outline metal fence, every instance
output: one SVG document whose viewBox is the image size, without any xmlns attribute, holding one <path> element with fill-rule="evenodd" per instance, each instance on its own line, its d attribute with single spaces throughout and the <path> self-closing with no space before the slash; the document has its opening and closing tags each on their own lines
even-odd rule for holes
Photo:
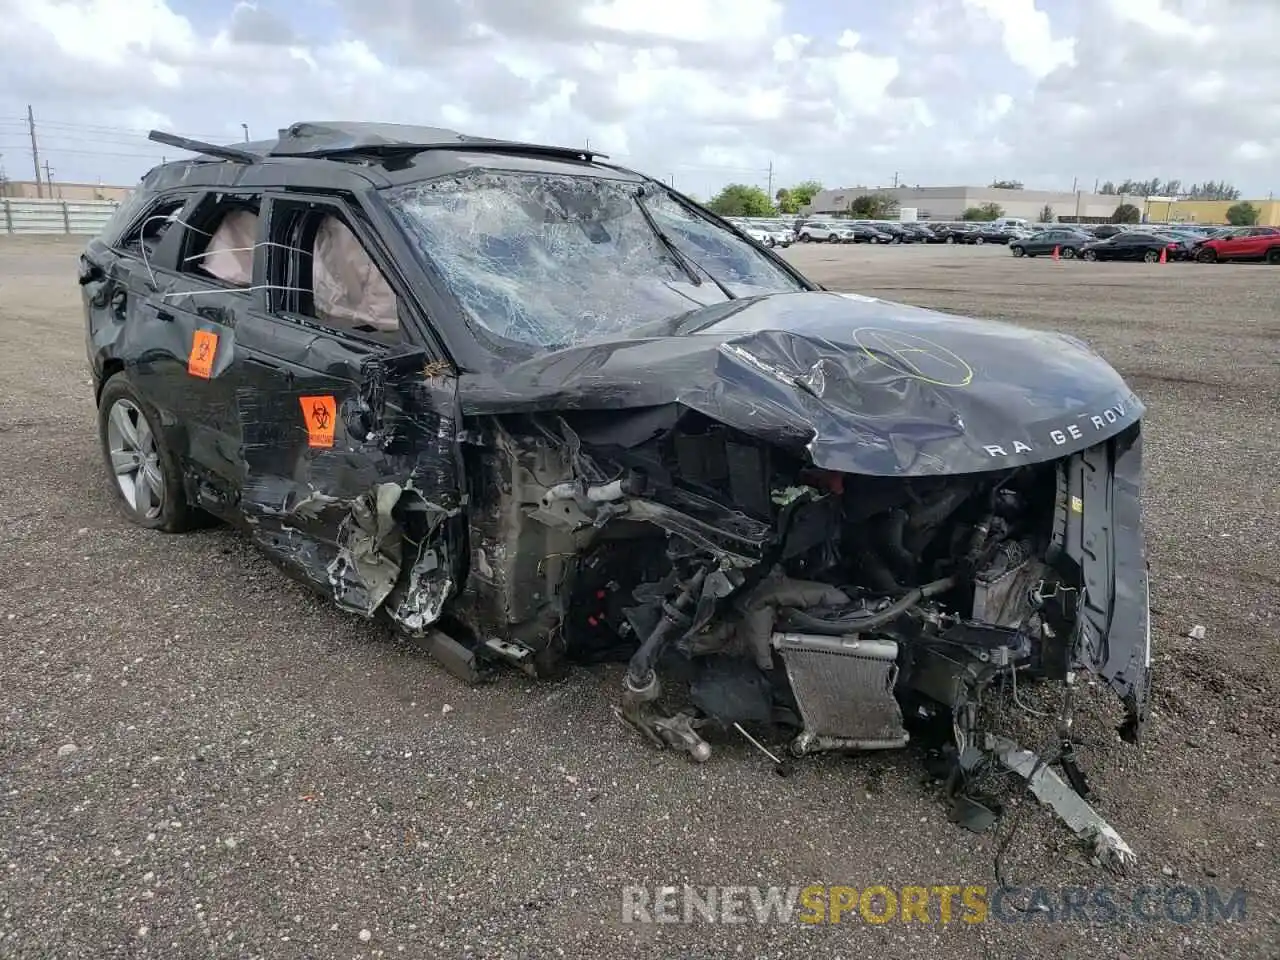
<svg viewBox="0 0 1280 960">
<path fill-rule="evenodd" d="M 66 201 L 54 199 L 28 199 L 0 198 L 0 233 L 28 235 L 92 235 L 99 232 L 118 207 L 118 201 Z"/>
</svg>

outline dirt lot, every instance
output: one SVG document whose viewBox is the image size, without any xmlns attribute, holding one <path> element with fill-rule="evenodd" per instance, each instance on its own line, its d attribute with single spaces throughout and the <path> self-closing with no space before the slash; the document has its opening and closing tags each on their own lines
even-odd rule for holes
<svg viewBox="0 0 1280 960">
<path fill-rule="evenodd" d="M 796 247 L 786 255 L 830 287 L 1080 334 L 1115 364 L 1149 405 L 1147 500 L 1158 672 L 1150 736 L 1139 750 L 1119 743 L 1103 721 L 1107 697 L 1089 698 L 1084 759 L 1105 814 L 1140 855 L 1135 874 L 1120 881 L 1089 865 L 1071 835 L 1035 806 L 1022 804 L 996 833 L 976 836 L 951 825 L 915 753 L 820 760 L 781 780 L 750 747 L 726 744 L 705 767 L 649 749 L 610 716 L 619 674 L 603 667 L 545 686 L 509 676 L 490 689 L 465 689 L 429 661 L 297 587 L 225 529 L 174 538 L 134 530 L 113 507 L 97 447 L 74 272 L 76 244 L 0 239 L 0 499 L 4 570 L 0 594 L 0 957 L 584 957 L 1074 957 L 1275 956 L 1280 932 L 1280 523 L 1280 269 L 1254 266 L 1122 265 L 1013 260 L 1003 249 Z M 1019 888 L 1111 887 L 1125 919 L 1070 919 L 1010 909 L 984 923 L 641 925 L 620 922 L 623 885 L 995 885 L 1000 850 L 1002 877 Z M 1247 892 L 1245 921 L 1172 923 L 1162 905 L 1170 890 L 1174 916 L 1188 917 L 1206 885 Z M 1145 886 L 1152 920 L 1133 919 L 1127 900 Z"/>
</svg>

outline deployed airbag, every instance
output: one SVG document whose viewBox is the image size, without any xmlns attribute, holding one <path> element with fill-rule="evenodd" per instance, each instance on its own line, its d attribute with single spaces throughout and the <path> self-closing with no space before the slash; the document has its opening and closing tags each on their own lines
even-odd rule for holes
<svg viewBox="0 0 1280 960">
<path fill-rule="evenodd" d="M 249 286 L 252 278 L 253 253 L 258 233 L 258 216 L 250 210 L 232 210 L 223 216 L 208 245 L 200 264 L 207 273 L 225 282 L 240 286 Z"/>
<path fill-rule="evenodd" d="M 351 230 L 338 218 L 329 216 L 322 221 L 315 239 L 313 258 L 313 292 L 317 319 L 338 325 L 357 328 L 366 327 L 381 331 L 392 331 L 398 329 L 398 312 L 396 298 L 385 278 Z"/>
</svg>

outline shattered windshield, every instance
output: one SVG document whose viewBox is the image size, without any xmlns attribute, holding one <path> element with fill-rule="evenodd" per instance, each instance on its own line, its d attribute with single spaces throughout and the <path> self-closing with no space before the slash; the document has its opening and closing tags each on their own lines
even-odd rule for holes
<svg viewBox="0 0 1280 960">
<path fill-rule="evenodd" d="M 678 203 L 657 185 L 597 177 L 479 171 L 388 189 L 389 204 L 417 251 L 441 273 L 475 327 L 537 353 L 613 336 L 731 298 L 804 290 L 803 286 L 753 246 Z"/>
</svg>

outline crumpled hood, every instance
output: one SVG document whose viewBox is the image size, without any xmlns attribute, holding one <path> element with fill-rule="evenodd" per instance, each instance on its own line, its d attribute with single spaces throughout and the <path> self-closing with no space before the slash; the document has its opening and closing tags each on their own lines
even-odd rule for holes
<svg viewBox="0 0 1280 960">
<path fill-rule="evenodd" d="M 462 385 L 463 412 L 478 414 L 525 410 L 624 409 L 678 403 L 781 446 L 805 449 L 815 465 L 836 471 L 886 476 L 903 476 L 975 472 L 1055 459 L 1096 444 L 1141 419 L 1145 408 L 1114 369 L 1074 337 L 926 310 L 852 294 L 808 292 L 735 301 L 694 311 L 662 335 L 584 344 L 518 363 L 495 379 L 466 377 Z"/>
</svg>

